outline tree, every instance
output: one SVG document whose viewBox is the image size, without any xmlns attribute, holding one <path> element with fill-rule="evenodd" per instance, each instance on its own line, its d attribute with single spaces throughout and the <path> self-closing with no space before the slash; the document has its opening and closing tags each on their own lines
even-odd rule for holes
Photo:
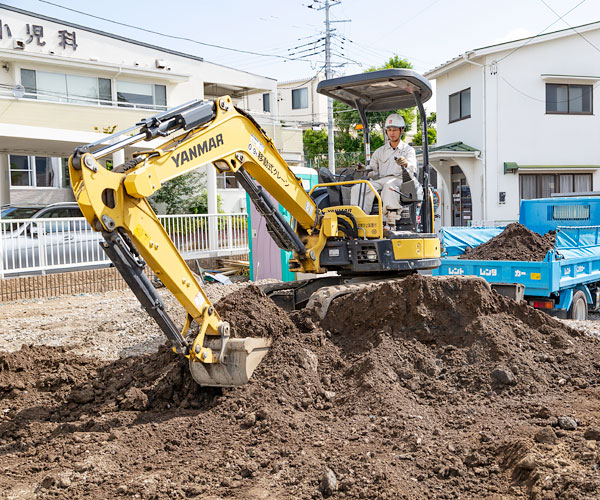
<svg viewBox="0 0 600 500">
<path fill-rule="evenodd" d="M 303 136 L 303 146 L 305 158 L 309 161 L 312 161 L 317 155 L 327 154 L 328 148 L 327 132 L 324 130 L 313 130 L 309 129 L 304 131 Z"/>
<path fill-rule="evenodd" d="M 156 210 L 157 204 L 162 203 L 166 204 L 166 214 L 198 213 L 206 213 L 206 208 L 204 212 L 199 212 L 202 206 L 206 207 L 206 201 L 202 202 L 203 198 L 206 199 L 206 193 L 205 172 L 194 171 L 170 180 L 164 183 L 161 188 L 149 198 L 150 205 Z"/>
<path fill-rule="evenodd" d="M 427 118 L 428 140 L 429 145 L 437 143 L 437 131 L 435 127 L 436 121 L 436 113 L 432 112 Z M 413 145 L 423 145 L 422 136 L 421 124 L 420 120 L 417 123 L 417 131 L 413 138 Z"/>
<path fill-rule="evenodd" d="M 358 112 L 347 105 L 338 101 L 334 101 L 334 114 L 336 127 L 340 130 L 347 132 L 361 122 Z M 407 60 L 395 55 L 387 61 L 381 66 L 369 68 L 366 72 L 370 72 L 384 69 L 399 68 L 413 69 L 413 65 Z M 385 112 L 368 112 L 367 117 L 369 124 L 370 133 L 378 126 L 383 131 L 385 120 L 391 111 Z M 404 117 L 406 125 L 405 131 L 411 130 L 413 122 L 416 116 L 416 111 L 414 107 L 412 108 L 394 111 Z"/>
</svg>

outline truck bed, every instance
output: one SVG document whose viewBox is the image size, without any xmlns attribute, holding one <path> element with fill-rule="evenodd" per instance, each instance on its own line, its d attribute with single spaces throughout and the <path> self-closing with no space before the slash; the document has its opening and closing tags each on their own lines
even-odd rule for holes
<svg viewBox="0 0 600 500">
<path fill-rule="evenodd" d="M 485 242 L 501 232 L 503 228 L 442 228 L 442 245 L 446 254 L 442 256 L 441 266 L 432 273 L 436 275 L 470 275 L 479 276 L 491 283 L 519 283 L 525 286 L 525 296 L 548 297 L 561 291 L 600 281 L 600 226 L 579 226 L 557 228 L 555 248 L 548 253 L 542 262 L 479 260 L 458 259 L 459 255 L 463 254 L 467 245 L 472 247 Z"/>
</svg>

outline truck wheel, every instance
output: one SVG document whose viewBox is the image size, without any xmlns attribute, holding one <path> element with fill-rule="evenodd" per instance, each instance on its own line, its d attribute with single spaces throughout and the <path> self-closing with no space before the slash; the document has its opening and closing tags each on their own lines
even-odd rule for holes
<svg viewBox="0 0 600 500">
<path fill-rule="evenodd" d="M 587 320 L 588 311 L 588 307 L 586 298 L 584 293 L 580 289 L 574 293 L 571 307 L 568 312 L 568 318 L 576 320 Z"/>
</svg>

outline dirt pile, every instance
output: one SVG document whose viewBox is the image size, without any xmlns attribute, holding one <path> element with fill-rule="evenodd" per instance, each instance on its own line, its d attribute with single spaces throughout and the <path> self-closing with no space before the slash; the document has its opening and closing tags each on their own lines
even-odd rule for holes
<svg viewBox="0 0 600 500">
<path fill-rule="evenodd" d="M 600 464 L 596 443 L 600 438 L 599 416 L 600 341 L 583 336 L 539 312 L 493 293 L 482 279 L 428 278 L 416 275 L 369 291 L 336 298 L 322 325 L 305 311 L 287 315 L 255 289 L 235 292 L 215 307 L 240 335 L 248 329 L 273 336 L 273 346 L 248 385 L 233 389 L 201 389 L 193 383 L 185 360 L 163 347 L 158 353 L 109 363 L 72 356 L 67 349 L 30 347 L 0 357 L 0 489 L 9 498 L 233 498 L 239 499 L 388 498 L 595 498 L 600 485 L 596 470 Z"/>
<path fill-rule="evenodd" d="M 507 226 L 502 233 L 482 244 L 474 248 L 467 248 L 464 254 L 458 257 L 462 259 L 475 260 L 500 260 L 523 261 L 542 261 L 545 257 L 548 251 L 554 248 L 555 242 L 555 232 L 551 231 L 545 235 L 541 236 L 518 223 L 512 223 Z"/>
</svg>

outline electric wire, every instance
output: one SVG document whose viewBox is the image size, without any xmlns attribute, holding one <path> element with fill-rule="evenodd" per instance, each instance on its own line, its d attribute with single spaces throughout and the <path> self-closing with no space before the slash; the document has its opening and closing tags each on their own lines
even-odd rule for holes
<svg viewBox="0 0 600 500">
<path fill-rule="evenodd" d="M 571 29 L 585 41 L 597 51 L 600 52 L 600 48 L 593 43 L 581 33 L 574 27 L 569 24 L 564 18 L 565 15 L 561 16 L 549 5 L 544 1 L 546 0 L 540 0 L 543 4 L 561 20 Z"/>
<path fill-rule="evenodd" d="M 287 60 L 293 60 L 304 61 L 301 59 L 297 59 L 293 57 L 274 54 L 267 54 L 240 49 L 233 48 L 211 43 L 203 42 L 191 38 L 168 34 L 153 30 L 136 26 L 89 13 L 68 7 L 46 0 L 37 0 L 40 2 L 55 6 L 73 12 L 107 22 L 152 34 L 172 39 L 184 41 L 200 45 L 229 51 L 265 57 L 276 58 Z"/>
<path fill-rule="evenodd" d="M 520 94 L 532 100 L 544 103 L 548 100 L 534 97 L 521 90 L 514 85 L 501 75 L 499 75 L 500 77 L 507 85 Z M 562 103 L 571 102 L 576 99 L 566 99 L 562 100 L 552 101 L 552 102 L 557 104 Z M 592 92 L 600 86 L 600 82 L 592 85 Z"/>
<path fill-rule="evenodd" d="M 507 58 L 530 43 L 534 40 L 541 36 L 552 26 L 557 23 L 561 19 L 559 18 L 554 21 L 536 35 L 527 39 L 523 44 L 517 47 L 512 50 L 507 54 L 495 62 L 499 63 Z M 567 15 L 583 4 L 587 0 L 581 0 L 578 4 L 573 7 L 562 16 L 563 17 Z"/>
</svg>

